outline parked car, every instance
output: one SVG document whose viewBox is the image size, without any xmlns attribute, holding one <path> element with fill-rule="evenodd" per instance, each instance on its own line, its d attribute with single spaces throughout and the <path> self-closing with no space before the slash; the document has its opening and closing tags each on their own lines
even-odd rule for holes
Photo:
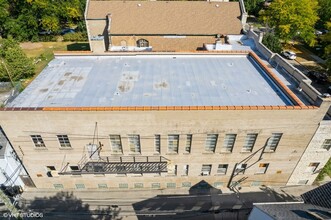
<svg viewBox="0 0 331 220">
<path fill-rule="evenodd" d="M 296 59 L 296 53 L 295 53 L 291 51 L 285 50 L 287 51 L 283 51 L 281 54 L 286 58 L 292 60 Z"/>
<path fill-rule="evenodd" d="M 52 31 L 50 30 L 41 30 L 41 31 L 37 33 L 40 35 L 48 35 L 52 34 Z"/>
<path fill-rule="evenodd" d="M 323 72 L 313 71 L 309 71 L 307 74 L 308 77 L 312 80 L 320 83 L 324 83 L 328 81 L 328 76 L 327 74 Z"/>
<path fill-rule="evenodd" d="M 71 28 L 65 28 L 61 30 L 60 34 L 63 35 L 70 33 L 75 33 L 75 30 Z"/>
</svg>

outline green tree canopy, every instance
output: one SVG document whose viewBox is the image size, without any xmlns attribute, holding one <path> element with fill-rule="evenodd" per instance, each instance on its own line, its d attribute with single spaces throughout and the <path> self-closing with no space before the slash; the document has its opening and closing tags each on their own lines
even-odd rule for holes
<svg viewBox="0 0 331 220">
<path fill-rule="evenodd" d="M 328 33 L 323 36 L 322 35 L 322 40 L 325 45 L 326 45 L 325 48 L 325 52 L 324 50 L 326 59 L 327 62 L 326 63 L 328 70 L 329 73 L 331 73 L 331 19 L 330 22 L 327 23 L 327 27 L 329 31 Z"/>
<path fill-rule="evenodd" d="M 273 52 L 276 53 L 280 53 L 282 49 L 282 46 L 279 38 L 272 33 L 267 33 L 263 36 L 263 40 L 262 43 Z"/>
<path fill-rule="evenodd" d="M 32 60 L 27 57 L 16 41 L 11 38 L 6 39 L 2 39 L 0 42 L 0 81 L 17 81 L 24 78 L 30 77 L 34 75 L 34 65 L 32 62 Z"/>
<path fill-rule="evenodd" d="M 267 9 L 261 11 L 260 15 L 263 22 L 269 26 L 275 29 L 275 33 L 283 40 L 288 41 L 294 37 L 298 37 L 310 45 L 314 45 L 315 41 L 315 24 L 318 19 L 318 15 L 317 12 L 318 8 L 318 4 L 317 0 L 274 0 L 271 4 Z"/>
<path fill-rule="evenodd" d="M 318 14 L 320 18 L 319 22 L 318 22 L 320 27 L 323 27 L 329 20 L 330 22 L 331 16 L 331 0 L 318 0 L 319 7 L 318 12 Z"/>
</svg>

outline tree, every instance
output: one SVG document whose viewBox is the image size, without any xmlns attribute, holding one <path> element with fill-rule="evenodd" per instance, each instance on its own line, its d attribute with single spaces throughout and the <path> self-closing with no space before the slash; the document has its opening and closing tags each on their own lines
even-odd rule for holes
<svg viewBox="0 0 331 220">
<path fill-rule="evenodd" d="M 329 31 L 328 33 L 321 37 L 322 41 L 325 45 L 325 48 L 324 53 L 326 58 L 326 62 L 327 68 L 329 73 L 331 73 L 331 19 L 330 22 L 327 23 L 327 27 Z"/>
<path fill-rule="evenodd" d="M 247 14 L 258 15 L 258 13 L 262 8 L 264 0 L 247 0 L 244 2 L 246 10 L 249 13 Z"/>
<path fill-rule="evenodd" d="M 279 38 L 273 34 L 271 33 L 266 33 L 263 38 L 263 39 L 262 43 L 273 52 L 276 53 L 280 53 L 282 49 L 282 46 Z"/>
<path fill-rule="evenodd" d="M 301 38 L 302 40 L 310 45 L 315 45 L 315 27 L 314 29 L 315 24 L 318 19 L 317 8 L 318 10 L 318 4 L 317 0 L 274 0 L 271 4 L 267 9 L 261 11 L 261 20 L 276 31 L 274 33 L 286 42 L 295 37 Z"/>
<path fill-rule="evenodd" d="M 0 40 L 0 81 L 18 81 L 21 79 L 33 76 L 34 74 L 34 65 L 31 59 L 28 58 L 22 50 L 17 42 L 11 38 L 7 39 Z"/>
<path fill-rule="evenodd" d="M 318 12 L 318 16 L 319 14 L 320 20 L 318 22 L 320 28 L 324 28 L 326 27 L 322 27 L 331 19 L 331 1 L 329 0 L 318 0 L 319 7 Z"/>
</svg>

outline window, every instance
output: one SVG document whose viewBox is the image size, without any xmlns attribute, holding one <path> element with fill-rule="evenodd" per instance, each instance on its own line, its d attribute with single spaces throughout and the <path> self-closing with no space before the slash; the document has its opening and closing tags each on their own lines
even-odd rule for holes
<svg viewBox="0 0 331 220">
<path fill-rule="evenodd" d="M 40 135 L 31 135 L 31 137 L 34 143 L 35 147 L 39 148 L 42 147 L 46 147 L 42 138 Z"/>
<path fill-rule="evenodd" d="M 192 135 L 191 134 L 187 134 L 186 139 L 186 144 L 185 151 L 188 153 L 192 152 L 191 151 L 192 137 Z"/>
<path fill-rule="evenodd" d="M 178 153 L 179 137 L 179 135 L 168 135 L 168 152 L 171 153 Z"/>
<path fill-rule="evenodd" d="M 223 145 L 222 152 L 232 152 L 233 147 L 235 142 L 236 136 L 236 134 L 226 134 Z"/>
<path fill-rule="evenodd" d="M 80 170 L 78 166 L 70 166 L 71 171 L 79 171 Z"/>
<path fill-rule="evenodd" d="M 167 188 L 176 188 L 176 183 L 167 183 Z"/>
<path fill-rule="evenodd" d="M 134 188 L 143 188 L 143 183 L 135 183 L 134 186 Z"/>
<path fill-rule="evenodd" d="M 177 175 L 177 165 L 168 165 L 168 174 L 171 175 Z"/>
<path fill-rule="evenodd" d="M 129 143 L 130 151 L 136 153 L 140 153 L 140 139 L 139 135 L 135 135 L 132 134 L 128 135 L 128 139 Z"/>
<path fill-rule="evenodd" d="M 306 171 L 307 172 L 311 173 L 315 172 L 317 168 L 319 165 L 319 163 L 310 163 L 307 168 Z"/>
<path fill-rule="evenodd" d="M 159 189 L 160 187 L 160 183 L 152 183 L 151 186 L 153 189 Z"/>
<path fill-rule="evenodd" d="M 258 171 L 255 173 L 259 174 L 263 174 L 266 173 L 267 169 L 268 169 L 269 163 L 260 163 L 259 166 Z"/>
<path fill-rule="evenodd" d="M 203 176 L 207 176 L 210 175 L 211 170 L 212 166 L 211 164 L 205 165 L 206 164 L 202 165 L 201 175 Z"/>
<path fill-rule="evenodd" d="M 64 189 L 63 184 L 53 184 L 54 188 L 57 189 L 63 189 L 63 187 Z"/>
<path fill-rule="evenodd" d="M 244 174 L 245 170 L 247 166 L 247 164 L 238 164 L 236 165 L 235 174 Z"/>
<path fill-rule="evenodd" d="M 110 135 L 110 140 L 111 144 L 112 152 L 117 153 L 122 153 L 122 146 L 121 139 L 120 135 Z"/>
<path fill-rule="evenodd" d="M 128 184 L 126 183 L 119 183 L 119 188 L 128 188 Z"/>
<path fill-rule="evenodd" d="M 254 146 L 257 136 L 257 134 L 247 134 L 246 138 L 245 139 L 244 145 L 242 151 L 245 152 L 251 152 Z"/>
<path fill-rule="evenodd" d="M 252 188 L 253 187 L 261 186 L 261 181 L 252 181 L 251 184 Z"/>
<path fill-rule="evenodd" d="M 155 135 L 154 138 L 155 151 L 158 153 L 160 153 L 161 143 L 161 136 L 159 135 Z"/>
<path fill-rule="evenodd" d="M 139 39 L 137 42 L 137 47 L 149 47 L 149 42 L 147 40 L 143 39 Z"/>
<path fill-rule="evenodd" d="M 57 135 L 60 145 L 62 148 L 71 148 L 71 145 L 67 135 Z"/>
<path fill-rule="evenodd" d="M 228 165 L 229 164 L 220 164 L 218 165 L 217 174 L 220 174 L 225 175 L 227 171 Z"/>
<path fill-rule="evenodd" d="M 271 137 L 268 139 L 265 149 L 266 152 L 274 152 L 276 149 L 282 136 L 282 133 L 273 133 Z"/>
<path fill-rule="evenodd" d="M 56 170 L 55 166 L 46 166 L 47 172 L 48 173 L 46 173 L 48 177 L 53 177 L 54 171 L 56 171 Z"/>
<path fill-rule="evenodd" d="M 191 187 L 191 182 L 183 182 L 182 185 L 182 187 Z"/>
<path fill-rule="evenodd" d="M 98 184 L 98 188 L 101 189 L 107 189 L 108 188 L 107 184 Z"/>
<path fill-rule="evenodd" d="M 330 150 L 331 146 L 331 139 L 325 139 L 322 145 L 322 149 Z"/>
<path fill-rule="evenodd" d="M 189 165 L 184 165 L 183 169 L 184 169 L 183 175 L 187 176 L 189 171 Z"/>
<path fill-rule="evenodd" d="M 308 182 L 308 180 L 300 180 L 299 179 L 298 184 L 302 185 L 306 185 Z"/>
<path fill-rule="evenodd" d="M 216 144 L 217 144 L 218 134 L 207 134 L 205 146 L 205 150 L 208 152 L 215 152 Z"/>
<path fill-rule="evenodd" d="M 76 185 L 76 189 L 85 189 L 85 185 L 83 184 L 74 184 Z"/>
<path fill-rule="evenodd" d="M 224 183 L 222 182 L 215 182 L 214 185 L 215 188 L 223 187 Z"/>
</svg>

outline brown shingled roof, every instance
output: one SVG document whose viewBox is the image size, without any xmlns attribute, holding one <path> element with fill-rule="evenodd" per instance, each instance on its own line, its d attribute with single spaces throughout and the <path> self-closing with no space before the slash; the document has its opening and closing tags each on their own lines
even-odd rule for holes
<svg viewBox="0 0 331 220">
<path fill-rule="evenodd" d="M 110 33 L 115 34 L 161 34 L 159 35 L 170 34 L 196 35 L 225 34 L 239 34 L 242 28 L 240 18 L 241 14 L 239 2 L 224 2 L 186 1 L 101 1 L 90 1 L 87 15 L 87 19 L 91 19 L 106 18 L 106 15 L 110 13 L 112 17 Z"/>
</svg>

